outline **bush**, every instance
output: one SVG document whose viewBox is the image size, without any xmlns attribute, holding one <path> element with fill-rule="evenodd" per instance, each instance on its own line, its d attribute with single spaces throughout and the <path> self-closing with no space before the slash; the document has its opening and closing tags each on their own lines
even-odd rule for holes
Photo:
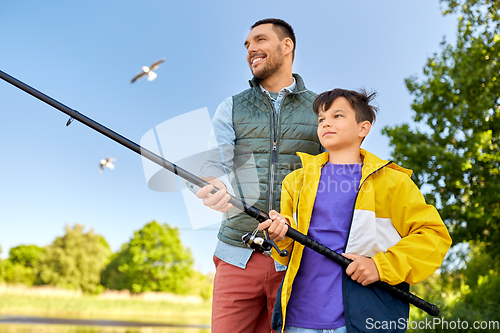
<svg viewBox="0 0 500 333">
<path fill-rule="evenodd" d="M 134 237 L 127 243 L 123 245 L 121 251 L 114 255 L 110 263 L 101 274 L 102 283 L 106 288 L 119 290 L 127 289 L 135 293 L 150 291 L 165 291 L 180 294 L 186 294 L 189 290 L 185 283 L 193 274 L 192 266 L 193 260 L 190 251 L 181 244 L 177 228 L 173 228 L 166 224 L 162 224 L 152 221 L 144 226 L 143 229 L 134 232 Z"/>
<path fill-rule="evenodd" d="M 100 283 L 100 276 L 101 272 L 109 261 L 111 254 L 109 246 L 102 236 L 93 233 L 93 229 L 86 233 L 83 232 L 84 226 L 77 224 L 73 228 L 65 227 L 66 233 L 64 236 L 56 238 L 52 245 L 46 247 L 44 252 L 40 254 L 39 261 L 39 273 L 37 277 L 36 284 L 46 284 L 69 289 L 80 289 L 85 292 L 90 293 L 101 293 L 104 289 Z"/>
</svg>

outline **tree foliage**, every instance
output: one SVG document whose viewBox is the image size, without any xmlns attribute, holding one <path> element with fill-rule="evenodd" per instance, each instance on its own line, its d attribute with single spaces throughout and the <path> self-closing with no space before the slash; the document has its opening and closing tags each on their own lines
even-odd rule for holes
<svg viewBox="0 0 500 333">
<path fill-rule="evenodd" d="M 38 259 L 40 255 L 44 250 L 44 249 L 35 245 L 20 245 L 9 250 L 9 258 L 0 263 L 1 266 L 0 271 L 0 280 L 12 284 L 24 284 L 30 286 L 34 284 L 38 273 Z"/>
<path fill-rule="evenodd" d="M 102 284 L 109 289 L 127 289 L 137 293 L 147 291 L 165 291 L 177 293 L 183 293 L 187 291 L 185 282 L 192 274 L 193 259 L 189 249 L 183 247 L 179 237 L 178 228 L 173 228 L 166 224 L 162 224 L 152 221 L 144 226 L 141 230 L 135 231 L 133 237 L 130 242 L 123 245 L 121 251 L 116 254 L 102 274 Z"/>
<path fill-rule="evenodd" d="M 9 284 L 22 284 L 27 286 L 31 286 L 35 283 L 37 275 L 37 269 L 32 267 L 27 267 L 20 264 L 11 262 L 8 258 L 1 263 L 2 267 L 0 269 L 0 280 Z"/>
<path fill-rule="evenodd" d="M 500 0 L 443 0 L 447 5 L 446 13 L 459 13 L 458 32 L 456 45 L 443 43 L 443 51 L 428 60 L 424 68 L 424 79 L 412 77 L 406 80 L 407 87 L 414 98 L 412 108 L 415 112 L 413 119 L 418 125 L 413 129 L 407 124 L 386 128 L 382 131 L 390 138 L 390 144 L 394 148 L 393 159 L 414 170 L 417 185 L 430 184 L 433 190 L 425 196 L 429 202 L 438 206 L 442 217 L 449 227 L 454 242 L 475 241 L 484 243 L 484 250 L 492 254 L 492 258 L 498 258 L 500 254 L 500 194 L 498 187 L 500 180 L 500 36 L 499 28 L 500 16 Z"/>
<path fill-rule="evenodd" d="M 109 261 L 111 254 L 109 246 L 102 236 L 96 234 L 91 230 L 84 234 L 84 226 L 77 224 L 72 228 L 66 226 L 65 230 L 66 234 L 61 237 L 57 237 L 53 244 L 46 247 L 44 252 L 39 256 L 39 272 L 36 283 L 39 284 L 47 284 L 70 289 L 81 289 L 85 292 L 96 293 L 103 289 L 100 283 L 100 276 L 101 272 Z"/>
<path fill-rule="evenodd" d="M 498 316 L 500 308 L 500 276 L 499 272 L 500 262 L 492 260 L 489 254 L 484 252 L 484 244 L 480 243 L 471 248 L 467 253 L 465 258 L 467 265 L 452 272 L 443 271 L 435 274 L 421 283 L 412 287 L 412 291 L 420 297 L 440 307 L 439 317 L 449 322 L 458 320 L 467 322 L 470 326 L 467 328 L 463 327 L 455 330 L 443 329 L 438 325 L 434 327 L 421 327 L 417 329 L 409 330 L 409 332 L 473 332 L 472 326 L 475 321 L 484 322 L 498 322 Z M 410 320 L 418 322 L 432 322 L 433 318 L 417 308 L 411 308 Z M 490 326 L 490 329 L 474 330 L 482 332 L 498 332 Z"/>
<path fill-rule="evenodd" d="M 4 280 L 4 259 L 3 261 L 1 257 L 0 258 L 0 282 L 3 282 Z M 2 247 L 1 246 L 0 244 L 0 256 L 3 251 Z"/>
<path fill-rule="evenodd" d="M 40 254 L 43 253 L 44 249 L 36 245 L 19 245 L 19 246 L 11 248 L 9 252 L 9 258 L 12 263 L 17 263 L 23 266 L 33 268 L 37 267 Z"/>
<path fill-rule="evenodd" d="M 393 127 L 386 127 L 383 131 L 390 139 L 394 160 L 414 170 L 415 180 L 418 185 L 428 184 L 430 189 L 426 196 L 427 201 L 438 207 L 455 243 L 465 243 L 463 249 L 455 252 L 442 268 L 441 272 L 414 288 L 416 293 L 428 300 L 441 306 L 441 317 L 449 321 L 459 319 L 471 322 L 478 320 L 497 320 L 500 309 L 500 265 L 498 260 L 500 256 L 500 164 L 500 36 L 500 0 L 441 0 L 446 6 L 444 14 L 456 13 L 458 17 L 457 41 L 455 46 L 444 42 L 442 52 L 428 59 L 423 71 L 424 78 L 411 77 L 406 80 L 407 87 L 414 98 L 412 105 L 415 126 L 404 124 Z M 414 321 L 427 316 L 415 308 L 412 315 Z M 424 328 L 418 332 L 436 331 Z"/>
</svg>

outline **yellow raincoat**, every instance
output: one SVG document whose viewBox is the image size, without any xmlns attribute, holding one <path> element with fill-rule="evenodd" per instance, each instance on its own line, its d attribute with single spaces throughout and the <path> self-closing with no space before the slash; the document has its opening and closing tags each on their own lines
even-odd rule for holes
<svg viewBox="0 0 500 333">
<path fill-rule="evenodd" d="M 447 230 L 435 207 L 426 204 L 423 196 L 410 177 L 412 172 L 391 162 L 383 160 L 361 148 L 361 155 L 363 160 L 362 175 L 358 194 L 356 198 L 344 253 L 353 253 L 370 257 L 375 261 L 381 281 L 394 285 L 402 283 L 415 284 L 425 279 L 439 268 L 451 244 L 451 239 Z M 328 152 L 314 156 L 303 153 L 297 153 L 301 158 L 303 167 L 289 174 L 283 181 L 281 200 L 281 213 L 290 223 L 291 227 L 304 234 L 308 233 L 309 224 L 321 174 L 321 169 L 328 160 L 329 156 Z M 280 309 L 275 309 L 275 315 L 282 317 L 277 322 L 284 328 L 286 315 L 286 308 L 291 294 L 293 282 L 299 268 L 304 246 L 288 238 L 276 244 L 282 249 L 287 249 L 291 255 L 283 258 L 275 253 L 272 258 L 288 267 L 277 302 L 281 304 Z M 346 321 L 349 330 L 350 315 L 356 312 L 346 308 L 349 295 L 344 295 L 344 302 Z M 343 292 L 346 293 L 343 282 Z M 336 209 L 333 202 L 332 209 Z"/>
</svg>

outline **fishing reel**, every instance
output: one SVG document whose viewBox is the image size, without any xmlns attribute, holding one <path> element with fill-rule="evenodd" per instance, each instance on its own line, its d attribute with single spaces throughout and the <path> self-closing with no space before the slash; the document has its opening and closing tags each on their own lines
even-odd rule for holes
<svg viewBox="0 0 500 333">
<path fill-rule="evenodd" d="M 265 238 L 255 236 L 259 230 L 258 227 L 251 233 L 247 233 L 241 237 L 244 244 L 257 251 L 265 255 L 270 256 L 273 248 L 278 252 L 281 257 L 285 257 L 289 255 L 288 250 L 280 250 L 276 244 L 271 240 L 265 231 Z"/>
</svg>

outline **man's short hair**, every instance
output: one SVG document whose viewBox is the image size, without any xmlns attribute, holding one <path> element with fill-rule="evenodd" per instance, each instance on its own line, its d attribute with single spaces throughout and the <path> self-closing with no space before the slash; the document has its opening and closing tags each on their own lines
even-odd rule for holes
<svg viewBox="0 0 500 333">
<path fill-rule="evenodd" d="M 292 58 L 294 58 L 296 46 L 296 40 L 294 32 L 292 27 L 286 22 L 280 19 L 270 18 L 266 18 L 268 19 L 263 19 L 256 22 L 251 26 L 251 30 L 260 25 L 265 24 L 273 24 L 273 28 L 277 33 L 281 41 L 285 38 L 290 38 L 294 45 L 292 53 Z"/>
<path fill-rule="evenodd" d="M 370 104 L 376 95 L 376 92 L 367 93 L 365 89 L 356 91 L 337 88 L 332 90 L 323 92 L 316 97 L 313 104 L 313 111 L 319 117 L 319 113 L 328 110 L 336 99 L 340 97 L 344 97 L 355 111 L 357 123 L 368 121 L 372 124 L 375 122 L 376 117 L 377 107 L 370 105 Z"/>
</svg>

